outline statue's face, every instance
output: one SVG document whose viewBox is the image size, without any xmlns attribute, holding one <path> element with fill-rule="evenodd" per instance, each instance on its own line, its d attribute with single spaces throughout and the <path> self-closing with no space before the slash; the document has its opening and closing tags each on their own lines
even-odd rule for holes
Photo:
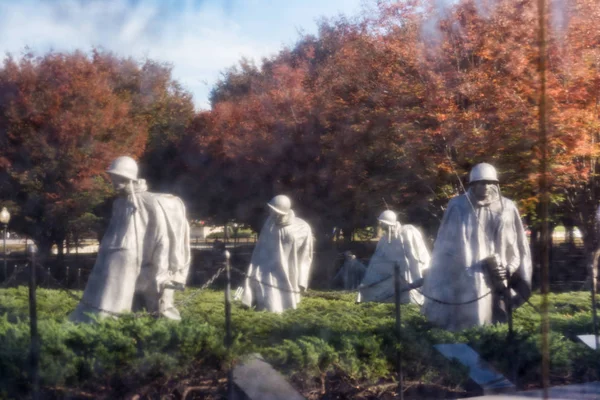
<svg viewBox="0 0 600 400">
<path fill-rule="evenodd" d="M 114 188 L 117 192 L 123 192 L 129 183 L 130 180 L 124 177 L 118 175 L 110 174 L 111 181 Z"/>
<path fill-rule="evenodd" d="M 495 182 L 487 181 L 479 181 L 474 183 L 473 184 L 473 193 L 476 199 L 481 201 L 491 196 L 493 192 L 493 188 L 496 184 Z"/>
<path fill-rule="evenodd" d="M 392 225 L 384 223 L 380 223 L 380 226 L 384 232 L 389 233 L 387 232 L 391 232 L 394 227 L 394 225 Z"/>
<path fill-rule="evenodd" d="M 281 225 L 287 220 L 288 216 L 287 214 L 282 214 L 278 213 L 271 209 L 269 211 L 274 217 L 276 224 Z"/>
</svg>

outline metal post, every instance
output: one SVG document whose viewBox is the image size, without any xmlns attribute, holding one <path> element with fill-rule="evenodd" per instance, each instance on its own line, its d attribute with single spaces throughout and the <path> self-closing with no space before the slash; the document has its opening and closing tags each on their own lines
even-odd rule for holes
<svg viewBox="0 0 600 400">
<path fill-rule="evenodd" d="M 395 326 L 396 330 L 397 342 L 398 347 L 396 357 L 396 362 L 398 385 L 397 392 L 400 400 L 404 400 L 403 393 L 403 376 L 401 350 L 400 351 L 401 341 L 401 277 L 400 264 L 396 262 L 394 266 L 395 276 L 394 284 L 395 292 L 395 312 L 396 322 Z"/>
<path fill-rule="evenodd" d="M 239 225 L 236 223 L 235 223 L 231 226 L 233 226 L 234 242 L 234 246 L 236 246 L 237 248 L 238 242 L 238 235 Z"/>
<path fill-rule="evenodd" d="M 4 267 L 4 279 L 8 278 L 7 271 L 7 249 L 6 245 L 7 237 L 7 224 L 4 224 L 3 235 L 3 247 Z"/>
<path fill-rule="evenodd" d="M 65 276 L 65 280 L 64 284 L 67 288 L 69 284 L 69 266 L 66 266 Z"/>
<path fill-rule="evenodd" d="M 506 272 L 507 280 L 505 289 L 504 294 L 504 299 L 506 307 L 508 327 L 507 346 L 508 344 L 508 354 L 512 367 L 512 383 L 517 385 L 517 377 L 518 379 L 517 370 L 518 368 L 516 360 L 516 347 L 514 341 L 513 318 L 513 310 L 511 290 L 510 283 L 510 272 L 508 266 L 505 268 Z"/>
<path fill-rule="evenodd" d="M 594 266 L 597 266 L 596 260 L 599 255 L 600 250 L 595 252 L 593 256 L 591 272 L 592 279 L 591 290 L 592 313 L 593 327 L 593 331 L 595 338 L 595 347 L 597 351 L 600 351 L 598 325 L 597 308 L 596 304 L 597 286 L 597 275 Z"/>
<path fill-rule="evenodd" d="M 225 258 L 226 276 L 227 284 L 226 282 L 225 299 L 225 328 L 226 332 L 225 339 L 225 345 L 227 349 L 228 356 L 231 363 L 231 347 L 232 343 L 231 322 L 231 301 L 230 294 L 231 290 L 230 257 L 230 253 L 226 250 L 224 253 Z M 230 364 L 228 371 L 227 394 L 228 399 L 233 399 L 233 366 Z"/>
<path fill-rule="evenodd" d="M 539 141 L 540 157 L 539 176 L 540 210 L 539 217 L 541 224 L 541 244 L 540 248 L 541 288 L 542 300 L 541 307 L 542 319 L 541 323 L 542 337 L 541 349 L 542 357 L 541 369 L 543 398 L 547 399 L 549 395 L 550 377 L 550 353 L 549 338 L 550 328 L 548 312 L 549 308 L 549 252 L 550 248 L 549 215 L 550 196 L 548 178 L 548 163 L 547 112 L 546 89 L 547 45 L 546 40 L 546 23 L 547 17 L 546 0 L 538 0 L 538 36 L 539 49 L 538 66 L 540 86 L 539 93 Z"/>
<path fill-rule="evenodd" d="M 593 323 L 593 329 L 595 338 L 595 342 L 596 350 L 600 350 L 599 340 L 598 323 L 596 300 L 596 292 L 595 288 L 593 289 L 592 290 L 592 301 Z"/>
<path fill-rule="evenodd" d="M 81 268 L 78 268 L 77 275 L 77 289 L 80 289 L 81 287 Z"/>
<path fill-rule="evenodd" d="M 32 391 L 32 395 L 33 399 L 39 399 L 39 358 L 40 344 L 37 326 L 36 288 L 36 252 L 37 250 L 34 244 L 28 249 L 31 255 L 29 282 L 29 303 L 30 325 L 30 336 L 31 340 L 30 347 L 30 359 Z"/>
</svg>

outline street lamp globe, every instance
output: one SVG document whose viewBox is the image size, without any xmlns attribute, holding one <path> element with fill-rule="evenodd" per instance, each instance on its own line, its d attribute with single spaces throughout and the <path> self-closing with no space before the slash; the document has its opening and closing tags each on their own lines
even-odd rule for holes
<svg viewBox="0 0 600 400">
<path fill-rule="evenodd" d="M 11 217 L 9 212 L 6 207 L 5 208 L 4 206 L 0 212 L 0 223 L 4 225 L 8 225 L 10 218 Z"/>
<path fill-rule="evenodd" d="M 7 274 L 7 248 L 6 244 L 7 238 L 7 227 L 10 220 L 10 214 L 5 206 L 0 212 L 0 223 L 2 224 L 3 228 L 3 265 L 4 279 L 6 279 L 8 275 Z"/>
<path fill-rule="evenodd" d="M 29 244 L 27 247 L 27 253 L 32 255 L 37 253 L 38 251 L 38 247 L 34 244 Z"/>
</svg>

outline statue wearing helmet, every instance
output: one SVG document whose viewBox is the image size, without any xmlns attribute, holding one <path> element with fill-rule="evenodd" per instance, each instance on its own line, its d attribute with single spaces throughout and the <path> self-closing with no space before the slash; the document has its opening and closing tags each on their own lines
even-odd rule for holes
<svg viewBox="0 0 600 400">
<path fill-rule="evenodd" d="M 291 201 L 288 196 L 282 195 L 278 195 L 271 199 L 267 205 L 274 212 L 279 215 L 288 215 L 291 210 Z"/>
<path fill-rule="evenodd" d="M 113 205 L 113 211 L 109 226 L 101 242 L 96 262 L 88 280 L 82 300 L 70 317 L 74 322 L 88 322 L 92 320 L 90 315 L 95 314 L 102 316 L 134 311 L 144 308 L 148 311 L 172 319 L 180 320 L 179 313 L 173 304 L 173 289 L 182 289 L 186 283 L 190 260 L 189 227 L 183 202 L 175 196 L 147 192 L 146 180 L 138 179 L 138 165 L 132 158 L 125 156 L 115 159 L 107 170 L 118 196 Z"/>
<path fill-rule="evenodd" d="M 480 181 L 486 181 L 491 182 L 498 183 L 497 171 L 491 164 L 485 163 L 480 163 L 473 167 L 469 175 L 469 184 Z"/>
<path fill-rule="evenodd" d="M 430 257 L 427 247 L 419 230 L 412 225 L 403 225 L 398 222 L 396 213 L 390 210 L 386 210 L 379 215 L 378 220 L 384 230 L 384 234 L 379 241 L 375 252 L 370 261 L 364 277 L 359 287 L 358 302 L 374 301 L 379 302 L 393 302 L 395 293 L 394 281 L 395 273 L 395 265 L 399 263 L 404 285 L 400 303 L 413 303 L 421 305 L 423 301 L 421 294 L 415 290 L 409 290 L 422 285 L 423 277 L 429 265 Z"/>
<path fill-rule="evenodd" d="M 473 167 L 469 176 L 469 187 L 467 193 L 451 199 L 445 212 L 434 246 L 430 268 L 423 287 L 423 293 L 426 297 L 422 311 L 430 321 L 443 328 L 454 331 L 496 322 L 504 322 L 508 319 L 507 310 L 522 304 L 530 296 L 532 268 L 529 245 L 517 207 L 512 201 L 501 196 L 497 171 L 491 164 L 481 163 Z"/>
<path fill-rule="evenodd" d="M 332 280 L 335 285 L 339 282 L 344 290 L 352 290 L 357 288 L 362 280 L 366 271 L 366 268 L 363 263 L 358 260 L 354 254 L 347 250 L 344 254 L 344 263 Z"/>
<path fill-rule="evenodd" d="M 138 178 L 138 166 L 136 162 L 133 158 L 126 156 L 121 156 L 114 160 L 111 164 L 107 171 L 110 175 L 118 176 L 128 179 L 126 180 L 136 181 Z"/>
<path fill-rule="evenodd" d="M 259 238 L 252 255 L 246 279 L 241 297 L 243 304 L 261 310 L 280 312 L 290 308 L 295 309 L 300 301 L 300 292 L 307 289 L 312 262 L 313 244 L 313 238 L 310 226 L 300 218 L 296 217 L 291 207 L 291 201 L 287 196 L 277 195 L 267 203 L 270 214 L 260 233 Z"/>
</svg>

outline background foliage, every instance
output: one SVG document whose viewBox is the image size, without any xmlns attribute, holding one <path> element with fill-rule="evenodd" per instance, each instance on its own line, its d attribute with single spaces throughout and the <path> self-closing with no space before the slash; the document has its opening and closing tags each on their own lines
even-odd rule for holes
<svg viewBox="0 0 600 400">
<path fill-rule="evenodd" d="M 419 225 L 433 237 L 448 199 L 462 191 L 461 182 L 474 164 L 485 160 L 499 167 L 504 194 L 517 200 L 535 239 L 537 230 L 538 104 L 539 95 L 536 2 L 532 0 L 500 0 L 484 4 L 475 0 L 461 0 L 445 8 L 430 0 L 375 1 L 354 17 L 322 21 L 317 35 L 300 35 L 296 44 L 255 65 L 246 59 L 224 72 L 211 94 L 212 110 L 194 110 L 191 96 L 171 77 L 170 66 L 147 60 L 141 62 L 98 51 L 9 57 L 0 69 L 0 196 L 13 215 L 12 229 L 35 238 L 45 254 L 51 244 L 92 232 L 100 233 L 110 207 L 108 185 L 103 172 L 114 157 L 128 153 L 141 161 L 143 174 L 154 191 L 170 191 L 183 197 L 193 218 L 223 223 L 234 220 L 252 225 L 256 231 L 263 219 L 264 203 L 276 193 L 290 194 L 300 215 L 311 223 L 319 240 L 328 241 L 334 228 L 342 228 L 349 240 L 351 231 L 369 226 L 386 205 L 399 212 L 403 221 Z M 549 136 L 553 223 L 580 227 L 588 253 L 595 247 L 596 239 L 592 216 L 600 198 L 597 169 L 600 74 L 598 65 L 600 34 L 596 27 L 600 11 L 593 0 L 555 1 L 549 6 L 548 71 Z"/>
</svg>

